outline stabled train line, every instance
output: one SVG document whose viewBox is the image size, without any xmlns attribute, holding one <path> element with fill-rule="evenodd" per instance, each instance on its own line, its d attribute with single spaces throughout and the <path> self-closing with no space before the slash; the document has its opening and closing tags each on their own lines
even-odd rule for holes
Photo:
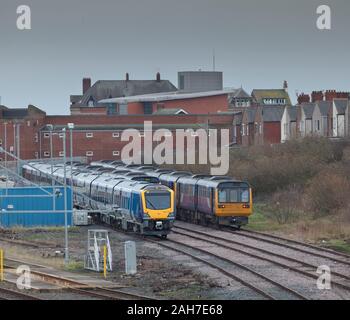
<svg viewBox="0 0 350 320">
<path fill-rule="evenodd" d="M 31 274 L 36 277 L 47 283 L 54 284 L 60 287 L 64 290 L 80 295 L 106 300 L 155 300 L 149 297 L 132 293 L 122 291 L 122 290 L 108 288 L 98 287 L 90 287 L 86 284 L 78 281 L 44 272 L 42 270 L 38 271 L 37 269 L 41 269 L 45 267 L 43 266 L 25 262 L 26 264 L 32 267 Z M 7 258 L 4 267 L 7 268 L 12 269 L 16 268 L 18 264 L 22 264 L 24 262 L 19 260 L 11 259 Z M 35 271 L 34 268 L 37 268 Z"/>
<path fill-rule="evenodd" d="M 173 233 L 188 237 L 197 240 L 204 241 L 208 243 L 220 246 L 221 248 L 225 248 L 248 256 L 274 264 L 311 278 L 317 279 L 318 275 L 315 272 L 318 266 L 312 264 L 301 260 L 260 248 L 230 239 L 225 238 L 196 230 L 178 226 L 173 228 Z M 334 271 L 332 273 L 333 278 L 332 283 L 336 286 L 346 290 L 346 291 L 350 291 L 350 276 Z M 281 262 L 281 260 L 287 261 L 290 263 Z M 279 259 L 279 261 L 271 258 L 273 257 Z M 333 259 L 328 257 L 331 261 Z M 293 265 L 290 264 L 292 261 Z"/>
<path fill-rule="evenodd" d="M 349 259 L 349 261 L 342 260 L 341 263 L 350 264 L 350 255 L 330 249 L 319 247 L 315 245 L 310 244 L 295 240 L 289 239 L 282 237 L 274 235 L 256 231 L 245 229 L 241 229 L 238 234 L 254 239 L 263 241 L 268 242 L 273 244 L 277 244 L 287 247 L 282 243 L 288 243 L 307 248 L 312 249 L 319 252 L 331 254 L 340 258 L 341 257 Z M 327 257 L 329 256 L 319 254 L 320 257 Z M 303 250 L 303 252 L 307 252 L 313 254 L 312 252 Z M 229 232 L 237 234 L 237 233 L 231 230 Z M 293 247 L 294 250 L 298 250 L 298 248 Z M 292 246 L 287 246 L 290 247 Z"/>
<path fill-rule="evenodd" d="M 240 283 L 244 286 L 249 288 L 262 297 L 271 300 L 280 300 L 281 294 L 285 296 L 289 299 L 308 300 L 307 297 L 291 288 L 288 287 L 244 265 L 206 250 L 170 239 L 169 238 L 166 242 L 157 240 L 145 239 L 147 241 L 188 256 L 218 271 L 228 277 Z M 242 275 L 242 271 L 248 274 L 255 279 L 255 281 L 249 280 L 245 280 Z M 232 271 L 232 266 L 235 266 L 234 270 L 240 269 L 239 276 Z M 215 263 L 208 260 L 213 257 L 217 262 Z M 263 288 L 267 283 L 271 287 L 269 289 Z M 229 267 L 223 267 L 221 263 L 226 263 Z M 206 255 L 209 259 L 204 259 L 202 255 Z M 197 254 L 189 252 L 192 250 L 197 252 Z M 264 281 L 264 285 L 261 286 L 261 281 Z M 274 294 L 270 292 L 274 290 Z"/>
</svg>

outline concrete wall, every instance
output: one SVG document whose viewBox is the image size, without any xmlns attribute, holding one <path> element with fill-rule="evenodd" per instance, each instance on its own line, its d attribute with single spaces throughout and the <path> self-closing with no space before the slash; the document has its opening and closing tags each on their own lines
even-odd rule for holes
<svg viewBox="0 0 350 320">
<path fill-rule="evenodd" d="M 187 72 L 178 72 L 178 88 L 180 91 L 191 92 L 209 91 L 216 90 L 222 90 L 223 86 L 223 72 L 207 71 L 189 71 Z"/>
</svg>

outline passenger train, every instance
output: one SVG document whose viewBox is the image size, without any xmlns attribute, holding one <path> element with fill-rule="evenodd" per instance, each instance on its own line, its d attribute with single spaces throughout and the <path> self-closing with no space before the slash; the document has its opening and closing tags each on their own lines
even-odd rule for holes
<svg viewBox="0 0 350 320">
<path fill-rule="evenodd" d="M 253 203 L 252 190 L 249 183 L 224 176 L 196 175 L 190 172 L 159 168 L 155 168 L 151 166 L 142 166 L 132 165 L 132 170 L 141 171 L 150 176 L 158 178 L 160 183 L 168 187 L 174 191 L 175 199 L 176 218 L 180 220 L 207 225 L 221 225 L 232 226 L 238 229 L 242 226 L 247 224 L 249 217 L 253 211 Z M 118 161 L 118 168 L 122 168 L 123 164 Z M 95 165 L 105 166 L 100 162 L 96 162 Z M 124 168 L 128 167 L 124 165 Z"/>
<path fill-rule="evenodd" d="M 72 171 L 69 165 L 66 166 L 66 179 L 68 185 L 73 185 L 74 193 L 74 201 L 75 207 L 88 209 L 93 217 L 98 220 L 109 224 L 114 227 L 123 229 L 123 230 L 136 232 L 145 235 L 155 235 L 165 238 L 170 231 L 172 227 L 175 217 L 174 192 L 170 189 L 160 184 L 158 178 L 149 176 L 141 172 L 122 170 L 114 170 L 110 173 L 103 170 L 98 170 L 96 166 L 73 166 Z M 51 173 L 57 183 L 64 183 L 64 169 L 62 165 L 55 165 L 52 170 L 51 165 L 33 162 L 28 165 L 23 165 L 23 176 L 29 180 L 41 184 L 52 184 Z"/>
<path fill-rule="evenodd" d="M 247 224 L 253 208 L 252 190 L 248 183 L 225 176 L 194 175 L 190 172 L 158 168 L 146 165 L 126 165 L 118 161 L 105 161 L 93 162 L 89 165 L 73 165 L 71 182 L 70 165 L 67 166 L 67 184 L 73 184 L 74 190 L 74 203 L 80 208 L 89 208 L 98 212 L 103 212 L 106 207 L 111 209 L 108 219 L 108 223 L 116 225 L 121 228 L 151 235 L 155 234 L 166 237 L 172 227 L 175 217 L 180 220 L 207 225 L 223 225 L 238 228 Z M 23 174 L 27 179 L 42 183 L 48 183 L 51 170 L 50 164 L 36 163 L 34 162 L 30 164 L 38 170 L 35 170 L 29 166 L 23 166 Z M 61 183 L 65 180 L 62 165 L 56 165 L 54 169 L 53 176 Z M 115 215 L 124 217 L 122 219 Z"/>
</svg>

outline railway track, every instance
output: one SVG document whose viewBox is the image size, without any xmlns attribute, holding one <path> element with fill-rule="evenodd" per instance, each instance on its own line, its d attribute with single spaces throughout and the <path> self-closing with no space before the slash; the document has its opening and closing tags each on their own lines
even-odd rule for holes
<svg viewBox="0 0 350 320">
<path fill-rule="evenodd" d="M 46 268 L 44 266 L 13 259 L 6 258 L 5 268 L 14 269 L 19 265 L 24 263 L 31 267 L 31 275 L 45 282 L 56 285 L 60 287 L 64 290 L 84 296 L 89 296 L 95 298 L 106 300 L 153 300 L 155 299 L 145 296 L 131 293 L 116 289 L 112 289 L 100 287 L 91 287 L 84 283 L 78 281 L 44 272 L 40 269 Z"/>
<path fill-rule="evenodd" d="M 282 241 L 287 243 L 291 243 L 297 245 L 309 248 L 320 252 L 332 254 L 337 256 L 342 257 L 349 259 L 350 259 L 350 255 L 330 249 L 321 247 L 314 245 L 295 240 L 282 237 L 262 232 L 255 231 L 247 229 L 241 229 L 239 233 L 246 234 L 249 238 L 249 234 L 254 235 L 256 239 L 260 235 L 259 240 L 264 240 L 264 238 L 269 238 L 275 240 Z"/>
<path fill-rule="evenodd" d="M 25 293 L 10 289 L 6 288 L 0 287 L 0 300 L 41 300 L 40 298 L 29 295 Z"/>
<path fill-rule="evenodd" d="M 240 231 L 236 232 L 229 229 L 224 230 L 228 232 L 237 235 L 256 240 L 280 246 L 307 254 L 322 258 L 330 259 L 338 263 L 341 263 L 350 266 L 350 256 L 330 249 L 322 248 L 309 244 L 276 236 L 244 229 Z M 343 259 L 347 257 L 347 260 Z"/>
<path fill-rule="evenodd" d="M 146 239 L 147 241 L 177 252 L 188 256 L 218 271 L 228 277 L 240 283 L 244 286 L 249 288 L 262 297 L 271 300 L 279 300 L 281 292 L 285 296 L 287 295 L 289 299 L 308 300 L 308 298 L 293 289 L 286 286 L 244 265 L 227 258 L 226 258 L 203 249 L 170 239 L 166 241 Z M 255 279 L 254 281 L 250 280 L 245 280 L 242 275 L 242 271 Z M 234 270 L 241 269 L 239 274 L 232 272 L 232 266 L 235 266 Z M 264 285 L 258 285 L 255 283 L 261 283 L 261 281 L 265 281 Z M 266 283 L 271 287 L 268 289 L 261 287 L 266 287 Z M 212 258 L 216 259 L 216 263 L 209 260 Z M 223 267 L 221 263 L 225 263 L 228 267 Z M 197 254 L 189 251 L 191 250 L 197 252 Z M 280 293 L 277 297 L 276 291 Z M 203 259 L 203 255 L 208 257 Z M 270 292 L 274 290 L 274 294 Z"/>
<path fill-rule="evenodd" d="M 173 228 L 173 233 L 192 238 L 193 239 L 202 241 L 222 247 L 257 259 L 272 263 L 273 264 L 282 267 L 311 278 L 317 279 L 320 276 L 315 273 L 318 266 L 307 262 L 307 261 L 294 258 L 285 255 L 261 248 L 237 241 L 219 236 L 216 236 L 209 233 L 183 227 L 177 226 Z M 350 291 L 350 276 L 338 272 L 332 271 L 332 284 L 345 290 Z M 273 257 L 277 258 L 278 260 L 271 258 Z"/>
</svg>

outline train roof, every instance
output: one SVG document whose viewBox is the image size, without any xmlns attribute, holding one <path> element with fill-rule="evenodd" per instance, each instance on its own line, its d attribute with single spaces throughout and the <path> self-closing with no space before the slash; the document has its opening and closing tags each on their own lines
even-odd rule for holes
<svg viewBox="0 0 350 320">
<path fill-rule="evenodd" d="M 131 192 L 133 191 L 150 190 L 170 190 L 169 188 L 163 185 L 159 184 L 150 183 L 142 181 L 140 181 L 124 180 L 115 187 L 115 189 L 119 189 L 122 188 L 124 192 L 125 191 L 127 190 Z"/>
<path fill-rule="evenodd" d="M 223 184 L 230 183 L 234 183 L 235 185 L 239 184 L 243 184 L 249 186 L 249 185 L 247 182 L 230 178 L 223 178 L 222 180 L 216 179 L 218 180 L 204 179 L 200 179 L 197 181 L 197 185 L 203 186 L 216 188 Z"/>
</svg>

